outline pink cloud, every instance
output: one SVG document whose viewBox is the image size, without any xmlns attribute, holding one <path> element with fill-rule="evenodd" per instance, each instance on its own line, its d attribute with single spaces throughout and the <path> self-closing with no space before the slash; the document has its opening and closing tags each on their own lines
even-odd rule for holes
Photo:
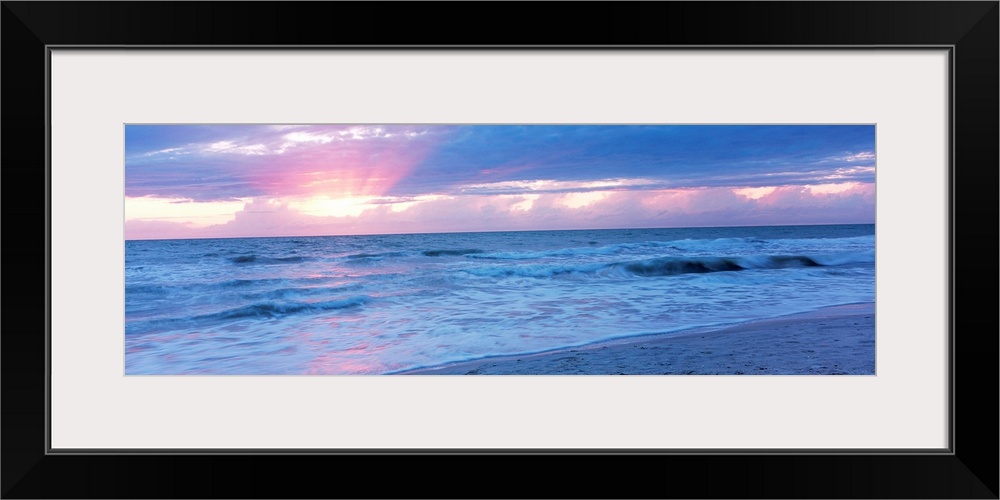
<svg viewBox="0 0 1000 500">
<path fill-rule="evenodd" d="M 178 239 L 198 237 L 199 231 L 189 223 L 185 223 L 157 220 L 127 220 L 124 225 L 125 239 L 130 240 L 155 239 Z"/>
<path fill-rule="evenodd" d="M 152 221 L 128 221 L 125 233 L 130 240 L 148 237 L 229 237 L 484 231 L 602 228 L 625 227 L 672 227 L 785 224 L 874 223 L 874 184 L 857 184 L 815 191 L 803 186 L 782 186 L 755 198 L 740 194 L 735 188 L 701 188 L 662 190 L 636 190 L 597 191 L 589 203 L 567 204 L 567 193 L 545 193 L 526 195 L 479 195 L 439 196 L 395 206 L 390 203 L 374 204 L 355 216 L 315 216 L 297 211 L 286 202 L 258 199 L 246 204 L 228 223 L 199 228 L 174 222 Z"/>
</svg>

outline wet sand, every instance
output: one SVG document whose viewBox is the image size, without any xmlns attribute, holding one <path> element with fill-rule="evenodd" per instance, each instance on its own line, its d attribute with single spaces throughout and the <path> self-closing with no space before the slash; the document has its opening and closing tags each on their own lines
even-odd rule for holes
<svg viewBox="0 0 1000 500">
<path fill-rule="evenodd" d="M 691 330 L 667 334 L 615 340 L 535 354 L 487 358 L 408 371 L 398 374 L 419 375 L 446 374 L 491 375 L 561 375 L 580 374 L 603 375 L 653 375 L 828 374 L 875 375 L 875 306 L 871 303 L 832 307 L 812 312 L 715 328 Z"/>
</svg>

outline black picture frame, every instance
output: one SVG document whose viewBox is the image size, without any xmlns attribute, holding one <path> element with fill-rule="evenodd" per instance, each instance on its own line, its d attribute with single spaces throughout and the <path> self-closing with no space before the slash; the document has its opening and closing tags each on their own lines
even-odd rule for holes
<svg viewBox="0 0 1000 500">
<path fill-rule="evenodd" d="M 25 269 L 28 276 L 8 274 L 2 326 L 2 494 L 3 498 L 380 497 L 487 497 L 890 498 L 998 498 L 997 316 L 993 308 L 977 308 L 972 302 L 997 294 L 998 108 L 998 34 L 999 2 L 731 2 L 557 3 L 544 10 L 536 3 L 118 2 L 3 2 L 0 14 L 2 37 L 2 151 L 5 238 L 1 253 L 10 270 Z M 161 453 L 51 454 L 48 446 L 47 353 L 49 260 L 47 122 L 47 47 L 149 47 L 414 46 L 464 47 L 694 47 L 950 47 L 952 77 L 951 243 L 951 447 L 948 453 L 589 454 L 512 452 L 308 454 L 214 453 Z M 362 471 L 379 471 L 386 480 L 375 483 L 357 481 Z M 555 463 L 575 471 L 573 478 L 557 475 Z M 470 482 L 482 488 L 463 489 Z"/>
</svg>

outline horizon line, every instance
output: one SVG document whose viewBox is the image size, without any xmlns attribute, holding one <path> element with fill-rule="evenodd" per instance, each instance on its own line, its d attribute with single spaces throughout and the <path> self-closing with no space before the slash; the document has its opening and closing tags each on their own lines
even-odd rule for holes
<svg viewBox="0 0 1000 500">
<path fill-rule="evenodd" d="M 124 239 L 123 242 L 138 241 L 177 241 L 200 240 L 238 239 L 291 238 L 318 238 L 341 237 L 371 236 L 433 235 L 520 232 L 591 231 L 611 231 L 669 229 L 710 229 L 733 228 L 770 227 L 796 227 L 819 226 L 856 225 L 876 225 L 875 221 L 868 223 L 826 223 L 804 224 L 772 224 L 738 225 L 683 226 L 659 227 L 637 227 L 603 228 L 553 229 L 507 230 L 444 231 L 438 232 L 384 233 L 363 233 L 341 234 L 311 235 L 294 235 L 248 236 L 173 238 L 164 238 Z"/>
</svg>

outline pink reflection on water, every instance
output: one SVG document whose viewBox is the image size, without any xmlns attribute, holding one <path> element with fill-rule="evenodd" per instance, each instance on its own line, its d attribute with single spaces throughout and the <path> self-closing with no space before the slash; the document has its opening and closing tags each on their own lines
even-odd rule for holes
<svg viewBox="0 0 1000 500">
<path fill-rule="evenodd" d="M 158 343 L 163 342 L 188 341 L 193 341 L 200 340 L 203 332 L 197 331 L 195 332 L 178 332 L 164 333 L 147 336 L 145 340 L 148 342 Z"/>
<path fill-rule="evenodd" d="M 296 334 L 292 337 L 305 351 L 317 353 L 303 366 L 303 373 L 313 375 L 352 374 L 379 374 L 394 369 L 394 365 L 388 363 L 379 354 L 400 343 L 403 339 L 393 341 L 375 340 L 375 332 L 369 333 L 367 338 L 357 338 L 352 345 L 344 346 L 345 340 L 350 343 L 350 340 L 342 338 L 337 339 L 331 338 L 331 333 L 349 335 L 346 329 L 338 328 L 340 321 L 330 321 L 332 327 L 325 335 L 314 331 L 304 331 Z"/>
<path fill-rule="evenodd" d="M 377 374 L 383 371 L 383 365 L 372 360 L 367 360 L 345 359 L 335 354 L 319 356 L 307 364 L 305 373 L 309 375 L 329 375 L 352 374 Z"/>
</svg>

